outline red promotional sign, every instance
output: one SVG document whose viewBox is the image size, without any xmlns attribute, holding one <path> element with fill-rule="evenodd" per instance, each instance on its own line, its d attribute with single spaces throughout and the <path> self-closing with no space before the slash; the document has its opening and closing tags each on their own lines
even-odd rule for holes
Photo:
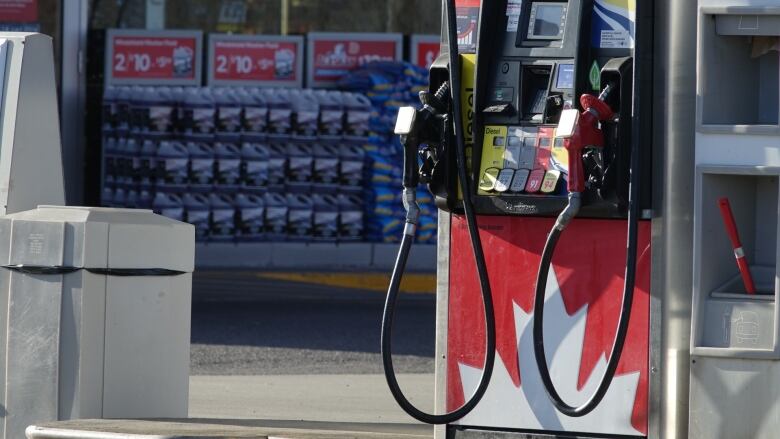
<svg viewBox="0 0 780 439">
<path fill-rule="evenodd" d="M 414 61 L 416 65 L 426 68 L 430 68 L 430 67 L 436 59 L 440 53 L 440 42 L 434 43 L 419 43 L 417 50 L 417 57 Z"/>
<path fill-rule="evenodd" d="M 7 23 L 30 23 L 38 21 L 38 0 L 0 0 L 0 22 Z"/>
<path fill-rule="evenodd" d="M 475 38 L 478 26 L 481 0 L 456 0 L 456 7 L 458 23 L 458 41 L 460 50 L 465 53 L 473 53 L 476 49 L 476 43 Z"/>
<path fill-rule="evenodd" d="M 441 37 L 437 35 L 413 35 L 411 38 L 411 48 L 410 53 L 411 57 L 410 61 L 417 66 L 429 69 L 440 53 Z"/>
<path fill-rule="evenodd" d="M 315 80 L 335 80 L 357 67 L 375 61 L 382 61 L 395 60 L 397 42 L 393 41 L 337 41 L 316 41 L 314 48 L 314 63 L 315 71 L 314 76 Z"/>
<path fill-rule="evenodd" d="M 402 44 L 402 37 L 397 34 L 345 34 L 309 34 L 309 84 L 316 86 L 335 82 L 359 66 L 376 61 L 391 61 L 400 59 Z"/>
<path fill-rule="evenodd" d="M 112 47 L 111 73 L 113 78 L 120 79 L 181 79 L 190 80 L 196 78 L 197 61 L 197 37 L 180 37 L 128 35 L 114 35 L 110 43 Z"/>
<path fill-rule="evenodd" d="M 243 85 L 247 84 L 277 86 L 302 86 L 303 37 L 270 36 L 212 35 L 209 39 L 209 84 L 216 85 Z"/>
<path fill-rule="evenodd" d="M 262 80 L 267 81 L 277 79 L 289 79 L 294 76 L 295 62 L 297 47 L 295 43 L 275 43 L 240 41 L 216 41 L 214 48 L 214 78 L 222 80 Z M 278 63 L 280 68 L 276 69 Z"/>
</svg>

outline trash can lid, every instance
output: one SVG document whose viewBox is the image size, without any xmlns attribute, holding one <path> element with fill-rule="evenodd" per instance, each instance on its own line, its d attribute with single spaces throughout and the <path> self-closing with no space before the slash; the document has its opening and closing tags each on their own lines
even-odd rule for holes
<svg viewBox="0 0 780 439">
<path fill-rule="evenodd" d="M 194 229 L 192 225 L 167 218 L 146 210 L 82 207 L 40 206 L 36 209 L 7 215 L 0 217 L 0 265 L 18 266 L 83 268 L 133 270 L 165 270 L 185 272 L 192 272 L 194 268 Z"/>
</svg>

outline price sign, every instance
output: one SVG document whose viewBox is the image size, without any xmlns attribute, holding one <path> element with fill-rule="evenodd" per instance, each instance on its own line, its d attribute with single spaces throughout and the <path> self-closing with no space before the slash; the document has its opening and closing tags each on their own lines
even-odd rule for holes
<svg viewBox="0 0 780 439">
<path fill-rule="evenodd" d="M 32 23 L 38 21 L 38 0 L 5 0 L 0 2 L 0 21 L 4 23 Z"/>
<path fill-rule="evenodd" d="M 429 69 L 440 53 L 441 37 L 437 35 L 413 35 L 411 38 L 410 62 L 418 66 Z"/>
<path fill-rule="evenodd" d="M 302 87 L 303 83 L 303 37 L 295 36 L 288 37 L 272 36 L 211 35 L 209 39 L 208 72 L 208 84 L 213 85 L 244 85 Z"/>
<path fill-rule="evenodd" d="M 402 34 L 358 33 L 310 33 L 308 37 L 307 64 L 307 84 L 311 87 L 332 87 L 343 77 L 356 68 L 374 61 L 393 61 L 402 59 L 403 39 Z"/>
<path fill-rule="evenodd" d="M 201 70 L 202 34 L 198 31 L 156 31 L 110 30 L 107 37 L 106 64 L 106 82 L 110 84 L 187 85 L 201 85 Z"/>
<path fill-rule="evenodd" d="M 461 53 L 474 53 L 476 49 L 476 40 L 480 9 L 481 0 L 456 0 L 457 24 L 458 43 Z"/>
</svg>

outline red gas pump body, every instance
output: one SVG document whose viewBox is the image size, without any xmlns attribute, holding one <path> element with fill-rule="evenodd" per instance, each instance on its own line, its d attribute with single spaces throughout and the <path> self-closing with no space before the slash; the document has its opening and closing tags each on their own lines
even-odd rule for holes
<svg viewBox="0 0 780 439">
<path fill-rule="evenodd" d="M 648 359 L 650 284 L 650 221 L 641 223 L 637 282 L 627 343 L 612 388 L 597 412 L 582 418 L 568 418 L 557 413 L 546 395 L 542 392 L 536 368 L 531 338 L 535 279 L 546 234 L 555 222 L 552 218 L 479 216 L 480 232 L 486 249 L 486 261 L 492 284 L 497 326 L 497 358 L 491 387 L 475 411 L 461 421 L 460 425 L 511 430 L 561 431 L 607 435 L 646 435 L 648 430 Z M 577 219 L 571 223 L 562 238 L 554 259 L 548 289 L 546 325 L 550 325 L 546 343 L 553 373 L 562 393 L 577 401 L 577 395 L 588 396 L 591 384 L 601 379 L 601 366 L 610 354 L 619 316 L 624 273 L 626 232 L 626 220 Z M 453 215 L 450 234 L 448 338 L 447 343 L 447 408 L 451 410 L 458 407 L 470 393 L 484 361 L 485 331 L 477 278 L 464 218 Z"/>
</svg>

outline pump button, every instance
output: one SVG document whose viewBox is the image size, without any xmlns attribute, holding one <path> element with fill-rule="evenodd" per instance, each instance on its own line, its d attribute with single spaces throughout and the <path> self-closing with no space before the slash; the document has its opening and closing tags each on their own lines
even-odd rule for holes
<svg viewBox="0 0 780 439">
<path fill-rule="evenodd" d="M 507 103 L 511 103 L 514 98 L 514 88 L 508 87 L 498 87 L 493 90 L 492 95 L 492 101 L 494 102 Z"/>
<path fill-rule="evenodd" d="M 541 188 L 541 193 L 546 194 L 551 194 L 556 192 L 558 188 L 561 178 L 561 171 L 551 170 L 547 171 L 544 177 Z"/>
<path fill-rule="evenodd" d="M 545 172 L 543 169 L 536 169 L 530 173 L 527 183 L 525 188 L 526 192 L 533 194 L 534 193 L 538 193 L 541 189 L 544 180 Z"/>
<path fill-rule="evenodd" d="M 513 169 L 503 169 L 499 174 L 494 190 L 499 193 L 503 193 L 508 191 L 513 180 L 515 172 Z"/>
<path fill-rule="evenodd" d="M 482 111 L 485 113 L 500 114 L 505 112 L 510 108 L 510 104 L 498 104 L 500 105 L 495 105 L 487 107 Z"/>
<path fill-rule="evenodd" d="M 498 179 L 499 173 L 499 169 L 495 168 L 490 168 L 485 171 L 482 177 L 479 184 L 479 190 L 486 192 L 490 192 L 495 190 Z"/>
<path fill-rule="evenodd" d="M 531 171 L 527 169 L 520 169 L 515 172 L 513 180 L 510 186 L 509 190 L 514 193 L 519 193 L 524 191 L 528 181 L 529 177 Z"/>
</svg>

